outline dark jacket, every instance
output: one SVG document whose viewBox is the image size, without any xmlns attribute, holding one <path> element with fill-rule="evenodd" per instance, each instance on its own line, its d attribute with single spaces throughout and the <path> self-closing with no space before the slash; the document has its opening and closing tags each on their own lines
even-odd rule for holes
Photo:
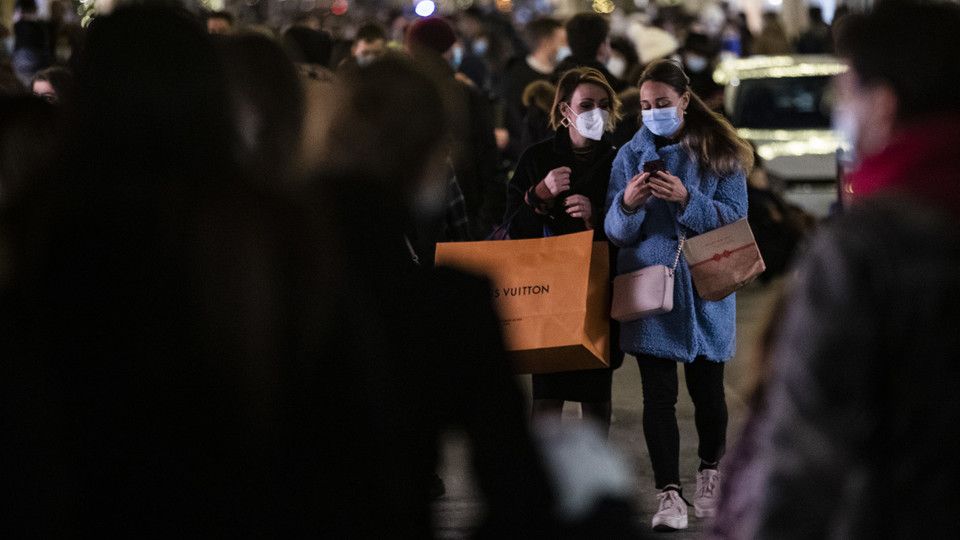
<svg viewBox="0 0 960 540">
<path fill-rule="evenodd" d="M 603 212 L 612 163 L 618 149 L 604 141 L 597 142 L 588 160 L 580 162 L 574 154 L 567 129 L 560 128 L 554 137 L 531 146 L 521 156 L 509 185 L 506 219 L 510 220 L 509 229 L 511 238 L 538 238 L 546 235 L 558 235 L 584 231 L 586 227 L 582 219 L 570 217 L 565 211 L 562 200 L 572 195 L 578 194 L 587 196 L 592 203 L 594 228 L 598 239 L 603 239 Z M 526 196 L 551 170 L 563 166 L 572 168 L 571 189 L 545 204 L 545 213 L 538 213 L 530 203 L 535 202 Z"/>
<path fill-rule="evenodd" d="M 960 315 L 960 232 L 958 217 L 902 196 L 864 201 L 839 216 L 818 235 L 799 267 L 777 325 L 769 363 L 770 378 L 763 405 L 747 423 L 750 427 L 728 460 L 730 468 L 711 538 L 955 538 L 960 499 L 956 486 L 960 465 L 953 457 L 960 452 L 960 440 L 951 435 L 960 423 L 960 363 L 960 332 L 956 331 Z"/>
<path fill-rule="evenodd" d="M 528 109 L 523 104 L 522 99 L 524 91 L 530 83 L 539 80 L 549 80 L 552 75 L 538 72 L 529 65 L 525 57 L 514 57 L 507 65 L 503 79 L 503 98 L 505 126 L 510 135 L 510 144 L 507 148 L 510 159 L 516 159 L 525 147 L 522 146 L 523 121 Z"/>
<path fill-rule="evenodd" d="M 523 395 L 507 363 L 487 282 L 462 273 L 413 265 L 403 238 L 404 217 L 395 200 L 325 188 L 313 217 L 298 206 L 257 196 L 228 185 L 206 186 L 180 198 L 144 197 L 146 203 L 129 209 L 71 209 L 73 198 L 65 197 L 46 227 L 32 226 L 45 207 L 0 227 L 18 255 L 16 279 L 0 281 L 0 423 L 6 442 L 0 445 L 1 536 L 242 536 L 358 538 L 432 538 L 430 481 L 438 466 L 443 432 L 459 428 L 470 440 L 473 469 L 486 511 L 481 530 L 490 538 L 547 536 L 553 496 L 527 427 Z M 144 207 L 168 219 L 155 227 Z"/>
<path fill-rule="evenodd" d="M 521 129 L 520 142 L 520 147 L 526 149 L 537 143 L 552 139 L 554 133 L 552 129 L 549 125 L 550 121 L 550 113 L 540 108 L 535 105 L 531 105 L 526 111 Z"/>
<path fill-rule="evenodd" d="M 474 238 L 483 238 L 497 223 L 502 212 L 503 184 L 497 182 L 497 170 L 499 155 L 494 136 L 493 110 L 488 98 L 476 87 L 451 79 L 454 88 L 465 107 L 465 117 L 462 124 L 455 129 L 453 161 L 456 177 L 463 194 L 471 230 Z"/>
<path fill-rule="evenodd" d="M 409 221 L 394 201 L 371 199 L 369 194 L 341 190 L 323 197 L 344 209 L 333 228 L 344 237 L 343 263 L 346 270 L 340 291 L 328 300 L 341 306 L 346 320 L 341 359 L 329 358 L 333 368 L 360 391 L 344 394 L 349 411 L 364 428 L 356 431 L 357 440 L 341 439 L 342 447 L 326 450 L 348 467 L 327 467 L 320 480 L 337 502 L 329 514 L 346 527 L 333 536 L 432 538 L 429 491 L 430 474 L 437 468 L 442 435 L 449 427 L 461 430 L 469 437 L 477 484 L 487 510 L 483 525 L 492 537 L 525 536 L 546 525 L 552 502 L 551 490 L 526 426 L 523 397 L 510 369 L 503 347 L 500 325 L 491 306 L 488 282 L 450 269 L 413 265 L 398 225 Z M 370 529 L 353 529 L 349 516 Z M 351 485 L 360 480 L 369 490 L 352 490 Z"/>
</svg>

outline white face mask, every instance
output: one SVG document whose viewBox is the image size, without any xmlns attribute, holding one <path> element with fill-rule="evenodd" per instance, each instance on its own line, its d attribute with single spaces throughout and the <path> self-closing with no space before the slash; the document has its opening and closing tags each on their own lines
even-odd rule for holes
<svg viewBox="0 0 960 540">
<path fill-rule="evenodd" d="M 619 78 L 623 78 L 626 67 L 626 61 L 621 57 L 616 56 L 612 56 L 606 64 L 607 69 L 614 77 Z"/>
<path fill-rule="evenodd" d="M 609 117 L 609 112 L 602 109 L 597 108 L 578 114 L 572 112 L 576 117 L 574 124 L 575 129 L 584 137 L 588 139 L 597 141 L 601 140 L 604 131 Z"/>
<path fill-rule="evenodd" d="M 555 61 L 559 63 L 572 54 L 571 49 L 567 46 L 561 46 L 557 51 Z"/>
<path fill-rule="evenodd" d="M 683 119 L 676 107 L 671 106 L 667 107 L 645 110 L 641 111 L 643 123 L 652 133 L 659 136 L 666 137 L 671 136 L 678 132 L 683 123 Z"/>
</svg>

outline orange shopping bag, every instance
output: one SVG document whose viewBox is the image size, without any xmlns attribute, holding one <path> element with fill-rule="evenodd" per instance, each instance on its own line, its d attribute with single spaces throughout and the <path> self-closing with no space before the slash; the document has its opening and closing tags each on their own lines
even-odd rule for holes
<svg viewBox="0 0 960 540">
<path fill-rule="evenodd" d="M 436 265 L 458 268 L 487 276 L 493 283 L 491 294 L 503 325 L 506 347 L 513 357 L 515 370 L 519 373 L 546 373 L 608 367 L 610 363 L 609 325 L 610 295 L 608 247 L 605 242 L 592 242 L 593 232 L 588 232 L 534 239 L 444 243 L 437 244 Z"/>
</svg>

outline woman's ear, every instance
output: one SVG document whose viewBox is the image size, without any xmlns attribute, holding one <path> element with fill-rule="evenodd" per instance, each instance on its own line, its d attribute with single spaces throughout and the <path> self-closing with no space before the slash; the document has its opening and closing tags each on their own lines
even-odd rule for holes
<svg viewBox="0 0 960 540">
<path fill-rule="evenodd" d="M 688 91 L 681 96 L 679 104 L 681 113 L 685 115 L 691 100 L 690 92 Z"/>
</svg>

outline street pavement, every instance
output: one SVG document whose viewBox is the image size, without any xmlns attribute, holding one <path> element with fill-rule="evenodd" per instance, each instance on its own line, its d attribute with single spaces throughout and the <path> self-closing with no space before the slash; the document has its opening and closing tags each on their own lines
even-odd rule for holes
<svg viewBox="0 0 960 540">
<path fill-rule="evenodd" d="M 642 429 L 642 400 L 640 375 L 634 358 L 628 356 L 621 368 L 614 373 L 613 412 L 610 442 L 632 465 L 636 480 L 633 496 L 635 518 L 644 530 L 649 530 L 650 520 L 657 507 L 656 492 Z M 737 296 L 738 344 L 736 357 L 728 363 L 725 372 L 726 395 L 729 412 L 728 448 L 734 444 L 747 413 L 744 398 L 752 382 L 751 364 L 756 345 L 779 289 L 779 282 L 766 285 L 755 283 L 740 291 Z M 437 537 L 445 539 L 457 539 L 467 537 L 482 507 L 472 480 L 468 464 L 469 450 L 463 438 L 453 433 L 446 442 L 440 473 L 448 492 L 434 504 Z M 691 501 L 695 488 L 695 474 L 699 463 L 693 405 L 686 391 L 681 368 L 679 398 L 677 409 L 681 440 L 681 479 L 686 497 Z M 704 520 L 696 518 L 690 508 L 688 529 L 677 533 L 649 533 L 656 536 L 663 534 L 668 538 L 682 540 L 698 538 L 705 527 Z M 569 403 L 564 408 L 565 421 L 576 421 L 579 415 L 579 404 Z M 518 378 L 529 396 L 529 376 L 522 376 Z"/>
</svg>

